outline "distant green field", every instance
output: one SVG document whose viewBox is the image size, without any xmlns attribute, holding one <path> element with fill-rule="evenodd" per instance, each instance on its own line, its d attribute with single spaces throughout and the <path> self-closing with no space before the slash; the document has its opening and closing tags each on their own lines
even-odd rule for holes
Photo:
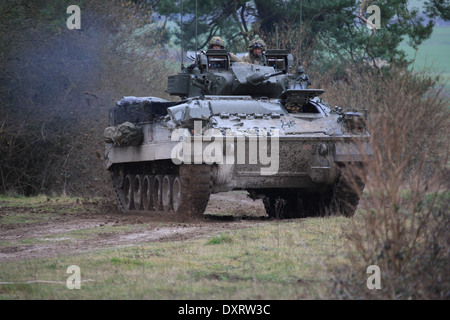
<svg viewBox="0 0 450 320">
<path fill-rule="evenodd" d="M 416 57 L 414 67 L 417 70 L 421 70 L 425 67 L 430 68 L 437 73 L 441 73 L 447 81 L 447 86 L 450 86 L 450 27 L 435 27 L 431 38 L 424 42 L 416 53 L 413 48 L 409 47 L 406 42 L 401 45 L 400 48 L 405 51 L 408 57 L 412 58 Z"/>
</svg>

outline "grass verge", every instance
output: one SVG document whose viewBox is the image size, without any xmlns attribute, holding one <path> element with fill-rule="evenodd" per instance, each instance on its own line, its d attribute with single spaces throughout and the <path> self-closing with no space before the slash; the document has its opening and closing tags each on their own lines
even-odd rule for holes
<svg viewBox="0 0 450 320">
<path fill-rule="evenodd" d="M 155 242 L 123 247 L 110 247 L 77 254 L 69 254 L 52 258 L 27 260 L 7 261 L 0 264 L 0 299 L 203 299 L 304 299 L 327 298 L 326 289 L 332 277 L 327 270 L 331 267 L 346 263 L 345 242 L 342 231 L 351 221 L 344 218 L 317 218 L 286 221 L 260 222 L 249 228 L 214 232 L 205 237 L 181 241 Z M 80 268 L 81 290 L 67 288 L 67 279 L 73 274 L 67 273 L 68 267 L 74 265 Z"/>
</svg>

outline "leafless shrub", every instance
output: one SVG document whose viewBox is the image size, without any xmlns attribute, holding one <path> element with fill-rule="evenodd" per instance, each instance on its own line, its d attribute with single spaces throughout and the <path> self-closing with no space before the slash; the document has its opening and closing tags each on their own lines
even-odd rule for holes
<svg viewBox="0 0 450 320">
<path fill-rule="evenodd" d="M 81 30 L 70 30 L 65 27 L 66 9 L 70 3 L 63 1 L 32 2 L 7 0 L 0 4 L 1 19 L 0 24 L 0 92 L 2 106 L 0 112 L 0 192 L 16 192 L 25 194 L 44 193 L 58 193 L 82 195 L 97 195 L 108 177 L 102 161 L 103 148 L 102 133 L 108 122 L 108 109 L 124 95 L 153 95 L 168 97 L 164 94 L 166 74 L 170 73 L 168 63 L 171 54 L 160 47 L 159 40 L 162 35 L 157 25 L 150 20 L 151 14 L 143 11 L 133 3 L 120 0 L 107 2 L 96 0 L 83 1 L 81 6 L 82 18 Z"/>
<path fill-rule="evenodd" d="M 441 90 L 429 86 L 432 82 L 426 74 L 412 74 L 406 71 L 393 69 L 383 77 L 355 76 L 351 82 L 334 86 L 345 89 L 334 92 L 339 101 L 339 95 L 350 97 L 348 102 L 353 107 L 369 106 L 370 127 L 374 157 L 364 172 L 356 170 L 354 165 L 345 169 L 354 177 L 367 176 L 364 198 L 347 234 L 349 242 L 352 267 L 345 270 L 337 282 L 334 293 L 343 298 L 420 299 L 448 299 L 450 294 L 450 275 L 448 265 L 450 248 L 448 203 L 450 194 L 448 190 L 448 156 L 449 100 Z M 380 266 L 382 286 L 381 290 L 369 290 L 366 286 L 366 268 L 371 265 Z"/>
</svg>

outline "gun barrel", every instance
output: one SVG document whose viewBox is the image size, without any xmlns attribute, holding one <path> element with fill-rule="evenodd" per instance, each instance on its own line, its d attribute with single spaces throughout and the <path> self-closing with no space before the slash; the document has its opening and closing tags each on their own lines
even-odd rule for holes
<svg viewBox="0 0 450 320">
<path fill-rule="evenodd" d="M 248 77 L 247 80 L 248 83 L 257 84 L 272 77 L 282 74 L 286 73 L 285 72 L 284 70 L 273 73 L 268 73 L 264 74 L 254 75 Z"/>
<path fill-rule="evenodd" d="M 285 74 L 286 73 L 285 70 L 281 70 L 283 71 L 279 71 L 271 74 L 266 74 L 267 78 L 265 79 L 269 79 L 271 77 L 276 76 L 281 74 Z"/>
</svg>

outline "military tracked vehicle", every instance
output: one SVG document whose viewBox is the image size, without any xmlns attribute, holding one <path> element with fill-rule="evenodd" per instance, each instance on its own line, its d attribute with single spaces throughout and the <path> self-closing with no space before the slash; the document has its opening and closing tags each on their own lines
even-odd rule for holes
<svg viewBox="0 0 450 320">
<path fill-rule="evenodd" d="M 318 97 L 325 92 L 320 89 L 310 89 L 311 82 L 300 65 L 293 71 L 293 57 L 284 50 L 266 50 L 263 66 L 231 61 L 227 50 L 209 50 L 194 53 L 191 66 L 182 68 L 180 73 L 168 77 L 167 93 L 181 98 L 176 102 L 153 97 L 124 97 L 110 112 L 110 125 L 105 131 L 106 150 L 105 157 L 119 201 L 124 210 L 161 210 L 202 216 L 208 203 L 210 194 L 235 190 L 246 190 L 252 199 L 262 199 L 268 216 L 274 218 L 295 218 L 327 213 L 350 216 L 354 214 L 364 184 L 359 179 L 356 189 L 340 170 L 347 164 L 363 167 L 372 154 L 370 135 L 366 127 L 367 113 L 363 110 L 348 110 L 331 106 Z"/>
</svg>

